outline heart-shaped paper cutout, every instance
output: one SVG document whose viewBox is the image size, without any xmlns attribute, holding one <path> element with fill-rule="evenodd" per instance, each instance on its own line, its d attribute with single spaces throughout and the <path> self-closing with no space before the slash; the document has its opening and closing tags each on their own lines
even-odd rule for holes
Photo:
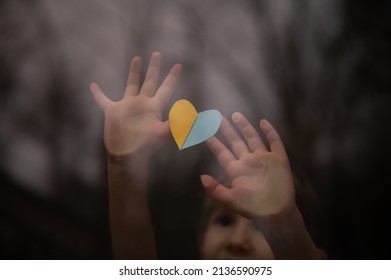
<svg viewBox="0 0 391 280">
<path fill-rule="evenodd" d="M 201 143 L 207 140 L 215 134 L 220 126 L 222 120 L 222 116 L 220 112 L 216 110 L 210 110 L 198 113 L 192 104 L 187 100 L 183 99 L 176 102 L 172 107 L 169 114 L 169 119 L 170 129 L 174 139 L 176 142 L 179 149 L 184 149 Z"/>
</svg>

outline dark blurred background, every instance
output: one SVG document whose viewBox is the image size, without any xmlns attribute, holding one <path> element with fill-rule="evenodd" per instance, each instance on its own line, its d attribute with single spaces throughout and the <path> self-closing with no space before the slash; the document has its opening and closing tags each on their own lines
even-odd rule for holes
<svg viewBox="0 0 391 280">
<path fill-rule="evenodd" d="M 5 259 L 112 259 L 109 231 L 106 162 L 102 139 L 103 117 L 88 91 L 89 82 L 97 81 L 113 100 L 118 100 L 122 94 L 131 57 L 140 54 L 146 61 L 155 49 L 163 53 L 164 74 L 176 62 L 184 64 L 184 72 L 174 99 L 187 98 L 200 110 L 217 109 L 227 116 L 236 111 L 242 111 L 255 126 L 262 117 L 268 118 L 280 132 L 294 167 L 307 176 L 318 196 L 317 208 L 322 210 L 321 226 L 313 237 L 332 259 L 388 259 L 391 246 L 390 209 L 391 78 L 391 1 L 337 0 L 242 0 L 155 1 L 149 0 L 88 0 L 52 1 L 2 0 L 0 7 L 0 258 Z M 209 153 L 203 145 L 179 152 L 173 140 L 155 157 L 150 187 L 151 210 L 156 228 L 159 257 L 163 259 L 196 258 L 197 223 L 203 192 L 197 179 L 201 172 L 214 172 L 216 168 Z"/>
</svg>

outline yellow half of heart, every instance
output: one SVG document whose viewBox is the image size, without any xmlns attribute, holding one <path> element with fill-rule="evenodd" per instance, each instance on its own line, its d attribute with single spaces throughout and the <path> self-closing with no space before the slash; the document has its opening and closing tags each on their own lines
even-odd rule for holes
<svg viewBox="0 0 391 280">
<path fill-rule="evenodd" d="M 174 139 L 179 147 L 182 147 L 196 119 L 198 114 L 196 110 L 192 104 L 188 100 L 183 99 L 176 101 L 169 113 L 169 118 L 170 128 Z"/>
</svg>

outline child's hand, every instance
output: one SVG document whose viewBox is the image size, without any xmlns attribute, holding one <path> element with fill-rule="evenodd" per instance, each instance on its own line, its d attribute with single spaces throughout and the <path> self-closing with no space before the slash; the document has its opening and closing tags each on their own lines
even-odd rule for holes
<svg viewBox="0 0 391 280">
<path fill-rule="evenodd" d="M 134 57 L 132 60 L 126 89 L 122 100 L 114 102 L 107 97 L 96 83 L 91 84 L 90 89 L 98 105 L 105 113 L 104 141 L 106 150 L 109 156 L 122 158 L 131 155 L 140 154 L 148 157 L 165 143 L 168 138 L 169 132 L 169 126 L 168 121 L 162 121 L 162 112 L 171 97 L 180 75 L 182 66 L 178 64 L 173 66 L 171 70 L 160 87 L 157 90 L 157 85 L 159 78 L 161 55 L 157 52 L 152 54 L 144 83 L 140 88 L 139 83 L 140 77 L 141 61 L 141 57 Z"/>
<path fill-rule="evenodd" d="M 232 208 L 240 214 L 251 219 L 265 219 L 284 216 L 286 214 L 290 214 L 296 210 L 295 197 L 295 192 L 288 158 L 283 144 L 277 132 L 267 120 L 261 120 L 260 127 L 265 134 L 270 146 L 270 152 L 266 147 L 255 128 L 252 126 L 244 116 L 238 113 L 234 113 L 232 117 L 236 127 L 241 131 L 245 141 L 239 136 L 229 122 L 224 118 L 221 127 L 223 134 L 231 148 L 231 151 L 216 137 L 212 138 L 206 143 L 219 162 L 229 175 L 231 182 L 230 189 L 222 185 L 209 175 L 202 175 L 201 180 L 208 194 L 213 198 Z"/>
</svg>

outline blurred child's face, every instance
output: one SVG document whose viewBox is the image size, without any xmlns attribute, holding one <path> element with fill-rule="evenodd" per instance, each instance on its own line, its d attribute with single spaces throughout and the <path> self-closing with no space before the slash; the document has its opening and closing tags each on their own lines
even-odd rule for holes
<svg viewBox="0 0 391 280">
<path fill-rule="evenodd" d="M 261 232 L 257 230 L 253 222 L 239 215 L 225 207 L 220 205 L 214 207 L 207 221 L 206 228 L 201 241 L 201 259 L 275 259 L 269 246 Z"/>
</svg>

